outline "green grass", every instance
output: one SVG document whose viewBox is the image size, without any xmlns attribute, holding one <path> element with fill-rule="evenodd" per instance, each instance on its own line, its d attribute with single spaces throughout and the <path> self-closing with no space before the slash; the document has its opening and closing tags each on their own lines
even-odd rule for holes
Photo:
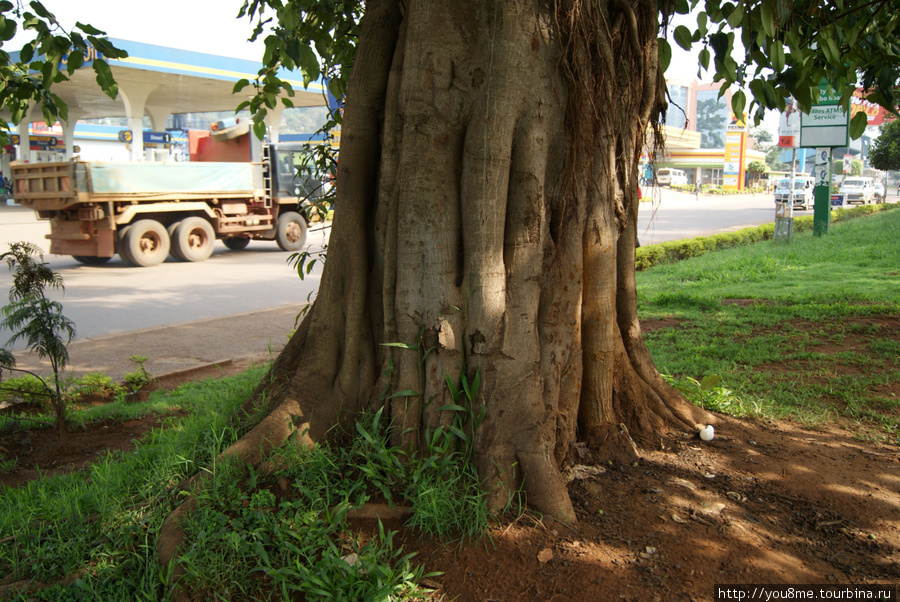
<svg viewBox="0 0 900 602">
<path fill-rule="evenodd" d="M 156 392 L 147 403 L 129 404 L 119 401 L 73 415 L 81 422 L 107 418 L 125 419 L 148 413 L 169 414 L 176 410 L 185 417 L 173 418 L 142 440 L 133 451 L 107 455 L 86 470 L 34 480 L 18 488 L 0 488 L 0 575 L 49 584 L 73 575 L 74 582 L 20 595 L 23 600 L 160 600 L 170 591 L 171 570 L 158 564 L 155 546 L 161 523 L 181 499 L 172 492 L 177 484 L 202 470 L 211 477 L 199 495 L 198 509 L 184 522 L 188 542 L 178 561 L 185 571 L 184 584 L 200 599 L 394 600 L 420 596 L 418 584 L 424 573 L 379 522 L 373 536 L 363 536 L 348 527 L 347 512 L 373 498 L 411 506 L 410 524 L 425 533 L 449 538 L 478 537 L 487 530 L 489 514 L 473 468 L 466 462 L 457 436 L 447 429 L 433 433 L 430 456 L 411 458 L 388 444 L 388 426 L 378 414 L 368 417 L 341 447 L 320 446 L 312 450 L 281 449 L 272 461 L 277 470 L 264 476 L 249 467 L 215 461 L 217 456 L 241 435 L 230 426 L 230 415 L 249 396 L 265 372 L 261 367 L 236 377 L 187 384 L 172 392 Z"/>
<path fill-rule="evenodd" d="M 900 209 L 831 225 L 829 233 L 819 238 L 803 232 L 787 244 L 770 241 L 711 253 L 674 264 L 661 265 L 637 274 L 639 316 L 643 321 L 676 317 L 679 326 L 648 333 L 645 338 L 658 368 L 699 404 L 701 396 L 691 389 L 706 375 L 719 375 L 735 401 L 716 410 L 739 415 L 790 416 L 811 425 L 843 419 L 863 429 L 876 429 L 882 438 L 896 441 L 900 430 L 900 415 L 892 397 L 881 393 L 900 382 L 900 340 L 878 320 L 900 315 L 900 254 L 896 251 L 900 236 Z M 823 352 L 823 344 L 848 348 Z"/>
</svg>

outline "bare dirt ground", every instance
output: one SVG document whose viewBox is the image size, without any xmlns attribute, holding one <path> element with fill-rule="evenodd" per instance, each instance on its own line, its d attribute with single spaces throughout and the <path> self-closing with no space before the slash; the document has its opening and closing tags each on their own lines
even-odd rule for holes
<svg viewBox="0 0 900 602">
<path fill-rule="evenodd" d="M 396 521 L 385 524 L 399 531 L 406 551 L 415 551 L 427 570 L 442 573 L 427 580 L 435 600 L 496 601 L 712 600 L 714 584 L 900 584 L 900 451 L 896 444 L 862 440 L 839 424 L 811 430 L 789 421 L 750 421 L 721 417 L 714 440 L 704 443 L 695 434 L 681 433 L 641 442 L 641 460 L 635 464 L 607 466 L 605 472 L 569 484 L 580 521 L 571 527 L 529 514 L 496 528 L 482 542 L 441 544 L 423 540 Z M 16 457 L 21 468 L 0 478 L 0 484 L 15 486 L 38 475 L 72 469 L 91 462 L 109 449 L 129 449 L 139 437 L 160 424 L 159 418 L 94 424 L 75 432 L 60 446 L 51 430 L 8 434 L 0 442 L 6 457 Z M 373 527 L 369 520 L 354 524 L 365 531 Z M 192 374 L 191 379 L 219 375 L 215 374 Z M 236 363 L 225 372 L 244 369 Z M 178 382 L 162 382 L 168 388 Z"/>
</svg>

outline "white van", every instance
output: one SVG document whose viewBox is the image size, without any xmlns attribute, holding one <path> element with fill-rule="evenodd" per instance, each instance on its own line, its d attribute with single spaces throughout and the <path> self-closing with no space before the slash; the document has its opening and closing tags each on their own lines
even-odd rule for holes
<svg viewBox="0 0 900 602">
<path fill-rule="evenodd" d="M 850 204 L 867 204 L 875 202 L 876 195 L 874 181 L 872 178 L 852 176 L 843 180 L 840 187 L 840 193 L 843 197 L 844 202 Z"/>
<path fill-rule="evenodd" d="M 814 178 L 806 176 L 795 176 L 794 180 L 793 191 L 791 189 L 791 177 L 783 178 L 778 181 L 775 188 L 774 197 L 776 203 L 785 203 L 792 202 L 794 208 L 803 209 L 808 209 L 814 204 L 814 196 L 813 189 L 815 185 Z"/>
<path fill-rule="evenodd" d="M 656 179 L 658 185 L 667 185 L 671 186 L 676 185 L 687 185 L 687 176 L 683 170 L 671 168 L 661 168 L 657 170 L 657 175 Z"/>
</svg>

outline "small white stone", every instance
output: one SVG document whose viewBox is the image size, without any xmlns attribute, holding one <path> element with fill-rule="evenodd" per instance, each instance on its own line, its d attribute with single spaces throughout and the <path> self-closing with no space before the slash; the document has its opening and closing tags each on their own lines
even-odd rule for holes
<svg viewBox="0 0 900 602">
<path fill-rule="evenodd" d="M 699 434 L 701 439 L 705 441 L 711 441 L 714 437 L 714 428 L 711 424 L 702 429 Z"/>
</svg>

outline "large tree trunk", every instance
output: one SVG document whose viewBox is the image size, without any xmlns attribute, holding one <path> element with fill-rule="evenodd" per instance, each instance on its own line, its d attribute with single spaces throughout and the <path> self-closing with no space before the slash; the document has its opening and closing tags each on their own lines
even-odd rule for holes
<svg viewBox="0 0 900 602">
<path fill-rule="evenodd" d="M 281 413 L 260 431 L 272 446 L 285 439 L 289 425 L 305 424 L 312 440 L 321 440 L 336 425 L 349 426 L 359 411 L 385 406 L 395 424 L 395 442 L 416 449 L 426 428 L 450 421 L 448 379 L 481 377 L 475 412 L 484 408 L 484 420 L 474 434 L 476 466 L 496 508 L 523 484 L 529 505 L 566 520 L 575 519 L 562 474 L 576 442 L 585 442 L 598 459 L 631 444 L 623 425 L 638 438 L 671 426 L 695 428 L 709 419 L 661 380 L 641 339 L 635 300 L 634 261 L 638 166 L 646 132 L 665 107 L 657 64 L 658 5 L 656 0 L 459 0 L 455 2 L 371 0 L 367 6 L 346 105 L 337 183 L 337 209 L 321 286 L 314 306 L 274 366 L 266 397 Z M 384 390 L 417 392 L 405 397 L 386 397 Z M 418 351 L 390 344 L 417 345 Z"/>
</svg>

